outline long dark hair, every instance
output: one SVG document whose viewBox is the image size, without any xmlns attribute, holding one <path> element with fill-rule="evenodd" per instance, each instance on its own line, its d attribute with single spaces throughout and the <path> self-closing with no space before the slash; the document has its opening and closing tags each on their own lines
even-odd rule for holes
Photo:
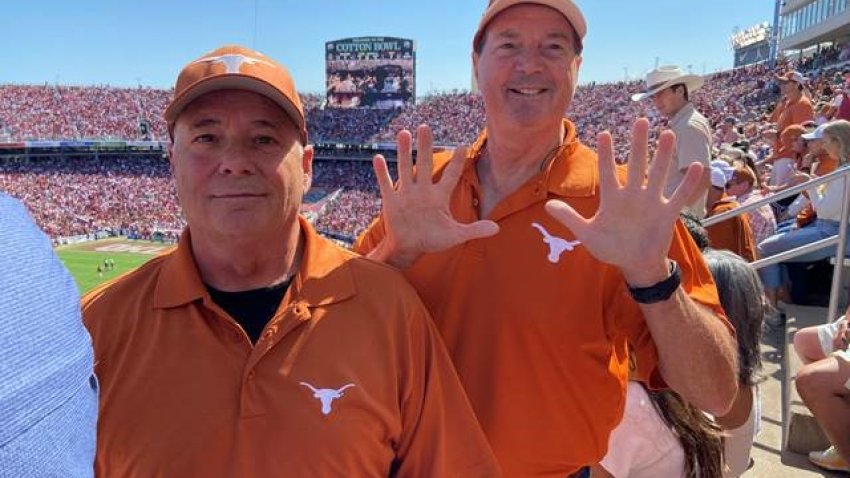
<svg viewBox="0 0 850 478">
<path fill-rule="evenodd" d="M 716 284 L 720 300 L 729 320 L 736 330 L 738 349 L 739 366 L 738 379 L 740 385 L 750 387 L 758 381 L 758 373 L 761 368 L 760 340 L 762 336 L 764 315 L 763 290 L 758 274 L 745 260 L 733 253 L 726 251 L 707 249 L 704 253 L 704 257 Z"/>
<path fill-rule="evenodd" d="M 681 396 L 671 390 L 646 390 L 656 409 L 678 439 L 684 451 L 685 463 L 685 478 L 722 478 L 724 465 L 724 446 L 721 428 L 702 411 L 684 400 Z"/>
</svg>

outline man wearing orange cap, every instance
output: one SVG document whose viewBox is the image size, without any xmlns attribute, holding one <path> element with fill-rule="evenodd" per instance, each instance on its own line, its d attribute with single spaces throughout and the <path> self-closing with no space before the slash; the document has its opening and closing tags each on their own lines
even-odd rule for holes
<svg viewBox="0 0 850 478">
<path fill-rule="evenodd" d="M 733 336 L 722 314 L 714 284 L 696 246 L 676 218 L 700 185 L 702 166 L 692 166 L 677 191 L 667 199 L 662 196 L 675 138 L 669 132 L 662 135 L 657 155 L 646 178 L 648 122 L 642 119 L 634 125 L 630 170 L 616 172 L 609 133 L 599 135 L 600 157 L 579 142 L 575 125 L 564 117 L 575 91 L 586 24 L 577 4 L 569 0 L 492 0 L 474 38 L 473 64 L 486 109 L 486 130 L 470 149 L 460 148 L 452 154 L 432 155 L 430 129 L 419 127 L 417 167 L 412 168 L 411 133 L 399 133 L 399 181 L 393 185 L 382 157 L 374 159 L 384 205 L 380 219 L 359 239 L 356 248 L 372 257 L 399 266 L 420 294 L 442 333 L 477 415 L 507 477 L 565 478 L 604 457 L 609 434 L 622 417 L 630 354 L 637 360 L 634 376 L 656 387 L 668 385 L 699 407 L 722 416 L 736 394 L 736 355 Z"/>
<path fill-rule="evenodd" d="M 189 225 L 175 250 L 88 294 L 83 301 L 84 318 L 93 338 L 97 373 L 102 387 L 97 440 L 96 474 L 103 477 L 402 477 L 496 477 L 499 470 L 426 309 L 402 276 L 388 267 L 357 257 L 320 237 L 298 214 L 303 194 L 310 186 L 312 157 L 301 103 L 288 71 L 272 59 L 248 49 L 230 45 L 207 54 L 183 68 L 165 115 L 172 139 L 169 155 L 180 201 Z"/>
</svg>

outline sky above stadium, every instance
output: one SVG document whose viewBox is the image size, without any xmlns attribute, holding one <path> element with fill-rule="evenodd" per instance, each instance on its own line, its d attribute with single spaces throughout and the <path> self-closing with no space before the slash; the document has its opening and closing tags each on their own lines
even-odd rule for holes
<svg viewBox="0 0 850 478">
<path fill-rule="evenodd" d="M 470 42 L 487 0 L 427 0 L 418 2 L 393 0 L 332 1 L 328 0 L 155 0 L 133 1 L 100 0 L 72 1 L 27 0 L 2 2 L 4 48 L 0 57 L 0 83 L 35 84 L 57 84 L 171 87 L 182 65 L 217 46 L 233 42 L 254 48 L 288 65 L 301 92 L 324 92 L 324 42 L 358 36 L 397 36 L 417 41 L 417 94 L 470 88 Z M 604 82 L 640 77 L 656 64 L 678 64 L 699 74 L 730 68 L 734 59 L 728 41 L 735 27 L 744 28 L 773 19 L 774 0 L 579 0 L 589 24 L 580 82 Z"/>
</svg>

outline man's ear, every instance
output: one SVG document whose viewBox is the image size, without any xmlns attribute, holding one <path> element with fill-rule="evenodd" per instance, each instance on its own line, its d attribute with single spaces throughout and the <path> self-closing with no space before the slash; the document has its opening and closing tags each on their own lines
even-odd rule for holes
<svg viewBox="0 0 850 478">
<path fill-rule="evenodd" d="M 478 65 L 479 57 L 478 53 L 477 53 L 473 51 L 471 57 L 472 55 L 472 72 L 474 81 L 477 86 L 478 83 Z"/>
<path fill-rule="evenodd" d="M 312 167 L 314 156 L 314 150 L 312 145 L 306 145 L 304 149 L 302 157 L 302 167 L 304 175 L 304 192 L 309 191 L 312 184 Z"/>
<path fill-rule="evenodd" d="M 169 167 L 173 177 L 174 167 L 174 155 L 173 151 L 174 147 L 173 138 L 168 143 L 166 149 L 166 156 L 169 163 Z"/>
</svg>

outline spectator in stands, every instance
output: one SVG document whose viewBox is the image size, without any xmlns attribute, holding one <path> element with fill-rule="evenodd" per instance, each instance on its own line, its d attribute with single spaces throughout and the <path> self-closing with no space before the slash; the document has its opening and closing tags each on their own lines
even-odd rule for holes
<svg viewBox="0 0 850 478">
<path fill-rule="evenodd" d="M 824 326 L 804 328 L 795 334 L 794 341 L 795 349 L 805 364 L 799 371 L 795 380 L 795 385 L 804 403 L 812 413 L 832 445 L 827 450 L 810 452 L 808 457 L 813 464 L 828 470 L 850 472 L 850 391 L 850 352 L 847 347 L 850 342 L 846 317 L 850 312 L 849 308 L 843 316 L 834 322 Z"/>
<path fill-rule="evenodd" d="M 838 166 L 838 161 L 827 153 L 824 147 L 823 134 L 826 125 L 821 125 L 815 131 L 802 135 L 802 139 L 807 142 L 806 153 L 807 158 L 803 161 L 810 164 L 809 171 L 811 177 L 819 177 L 833 172 Z M 812 223 L 816 218 L 816 214 L 808 198 L 804 195 L 800 195 L 795 202 L 789 209 L 789 213 L 795 215 L 796 227 L 804 227 Z M 806 175 L 801 178 L 807 179 Z"/>
<path fill-rule="evenodd" d="M 81 321 L 77 288 L 71 276 L 53 252 L 50 241 L 35 225 L 22 204 L 0 192 L 0 327 L 0 454 L 0 477 L 91 477 L 93 470 L 98 393 L 93 371 L 94 364 L 91 340 Z"/>
<path fill-rule="evenodd" d="M 794 125 L 801 125 L 807 121 L 814 121 L 814 110 L 810 99 L 803 94 L 805 88 L 804 84 L 805 78 L 799 71 L 790 71 L 785 74 L 777 77 L 781 87 L 782 99 L 775 109 L 769 121 L 777 123 L 777 130 L 780 134 L 784 132 L 787 127 Z M 780 150 L 781 145 L 777 145 L 777 150 Z"/>
<path fill-rule="evenodd" d="M 761 410 L 757 379 L 761 363 L 759 344 L 761 339 L 764 310 L 762 299 L 763 293 L 758 275 L 754 269 L 738 256 L 730 252 L 709 249 L 704 252 L 707 263 L 717 285 L 723 307 L 737 331 L 739 362 L 739 390 L 730 413 L 715 418 L 716 425 L 699 410 L 688 404 L 672 391 L 648 391 L 637 382 L 630 382 L 627 394 L 626 410 L 622 421 L 609 438 L 609 451 L 593 471 L 593 477 L 620 477 L 643 478 L 687 476 L 704 478 L 711 477 L 738 478 L 751 466 L 750 454 L 754 439 L 760 427 Z M 699 225 L 695 223 L 695 227 L 688 230 L 698 238 L 701 234 Z M 725 435 L 721 441 L 721 432 Z"/>
<path fill-rule="evenodd" d="M 760 257 L 769 257 L 837 234 L 844 195 L 844 181 L 837 180 L 820 187 L 808 190 L 807 193 L 817 217 L 816 221 L 810 226 L 790 230 L 770 237 L 758 245 Z M 823 131 L 824 148 L 831 157 L 837 160 L 840 166 L 845 165 L 850 158 L 850 122 L 839 120 L 827 124 Z M 760 272 L 768 300 L 772 306 L 776 307 L 778 290 L 788 281 L 782 263 L 763 267 Z M 835 246 L 800 256 L 785 262 L 809 262 L 823 259 L 835 254 Z M 781 324 L 781 314 L 777 311 L 772 311 L 767 320 L 772 325 Z"/>
<path fill-rule="evenodd" d="M 842 71 L 843 79 L 843 83 L 842 87 L 836 94 L 830 105 L 834 109 L 833 117 L 836 119 L 841 119 L 850 121 L 850 66 L 845 66 Z"/>
<path fill-rule="evenodd" d="M 848 333 L 848 326 L 847 317 L 850 312 L 850 308 L 842 316 L 830 323 L 823 325 L 808 327 L 798 330 L 794 335 L 793 342 L 796 354 L 805 365 L 827 358 L 834 352 L 847 349 L 850 342 L 850 333 Z"/>
<path fill-rule="evenodd" d="M 621 189 L 616 178 L 611 134 L 599 135 L 599 158 L 577 138 L 577 126 L 563 116 L 572 102 L 587 25 L 577 5 L 569 0 L 545 2 L 494 0 L 489 3 L 473 41 L 474 72 L 485 103 L 486 129 L 471 148 L 434 156 L 427 126 L 418 130 L 417 173 L 413 172 L 410 132 L 399 133 L 399 180 L 394 186 L 381 157 L 374 161 L 384 204 L 381 217 L 359 240 L 355 250 L 403 268 L 431 309 L 454 358 L 454 362 L 506 476 L 569 476 L 599 459 L 621 408 L 628 370 L 626 342 L 637 357 L 636 378 L 649 382 L 659 377 L 696 406 L 723 415 L 736 392 L 734 340 L 723 317 L 715 291 L 698 251 L 675 220 L 700 186 L 701 166 L 692 166 L 669 203 L 662 198 L 664 172 L 672 160 L 675 138 L 663 132 L 646 191 L 641 187 L 646 173 L 649 122 L 639 119 L 633 126 L 628 190 Z M 681 288 L 667 256 L 685 263 Z M 441 178 L 434 184 L 432 170 Z"/>
<path fill-rule="evenodd" d="M 712 248 L 731 251 L 749 262 L 756 260 L 756 246 L 752 230 L 749 223 L 748 213 L 740 215 L 706 227 Z M 710 206 L 709 218 L 735 209 L 740 206 L 726 191 L 727 184 L 733 179 L 735 170 L 730 164 L 722 160 L 714 160 L 711 165 L 711 187 L 708 194 L 708 202 Z"/>
<path fill-rule="evenodd" d="M 802 135 L 806 133 L 805 129 L 800 125 L 791 125 L 784 129 L 780 136 L 779 147 L 771 160 L 772 166 L 771 180 L 769 185 L 766 186 L 766 192 L 777 192 L 785 189 L 793 185 L 798 172 L 797 164 L 801 161 L 804 153 L 804 148 L 802 139 Z"/>
<path fill-rule="evenodd" d="M 630 381 L 627 388 L 624 416 L 609 438 L 607 455 L 591 471 L 591 478 L 631 478 L 682 477 L 723 478 L 723 439 L 718 426 L 702 411 L 685 401 L 677 394 L 669 390 L 648 390 L 640 382 Z"/>
<path fill-rule="evenodd" d="M 738 204 L 745 206 L 763 199 L 762 195 L 755 189 L 756 183 L 756 175 L 751 168 L 743 164 L 738 164 L 734 169 L 730 178 L 726 185 L 726 192 L 729 196 L 734 197 Z M 768 204 L 746 214 L 753 237 L 753 244 L 757 245 L 767 238 L 775 234 L 777 225 L 775 215 Z"/>
<path fill-rule="evenodd" d="M 178 78 L 175 98 L 164 113 L 174 140 L 168 152 L 188 226 L 176 248 L 127 275 L 88 294 L 83 301 L 83 315 L 94 340 L 96 370 L 104 391 L 101 404 L 96 467 L 97 476 L 377 476 L 442 478 L 448 476 L 497 477 L 497 466 L 431 319 L 417 295 L 397 272 L 339 249 L 317 235 L 297 214 L 304 192 L 309 189 L 312 157 L 302 107 L 288 71 L 269 57 L 243 47 L 227 46 L 210 52 L 185 67 Z"/>
<path fill-rule="evenodd" d="M 714 144 L 719 147 L 724 144 L 732 145 L 742 139 L 742 135 L 737 130 L 737 119 L 732 116 L 727 116 L 724 120 L 716 134 Z"/>
<path fill-rule="evenodd" d="M 738 478 L 751 466 L 750 454 L 754 439 L 760 428 L 761 408 L 758 386 L 758 372 L 761 367 L 760 341 L 762 334 L 764 315 L 763 292 L 758 275 L 755 270 L 740 257 L 728 251 L 708 250 L 705 254 L 706 261 L 717 286 L 723 308 L 735 328 L 738 345 L 739 384 L 738 391 L 731 410 L 724 415 L 715 418 L 717 423 L 725 433 L 724 442 L 724 459 L 726 466 L 724 478 Z"/>
<path fill-rule="evenodd" d="M 702 164 L 707 170 L 711 159 L 712 130 L 709 122 L 695 107 L 689 97 L 704 84 L 703 78 L 696 75 L 687 75 L 677 66 L 663 66 L 649 72 L 646 77 L 647 91 L 632 96 L 633 102 L 651 98 L 655 107 L 662 116 L 668 119 L 669 128 L 676 134 L 676 143 L 673 162 L 668 173 L 665 195 L 669 197 L 681 182 L 690 165 L 694 163 Z M 707 172 L 703 177 L 703 184 L 687 207 L 698 217 L 705 217 L 707 210 L 706 197 L 711 182 Z"/>
</svg>

